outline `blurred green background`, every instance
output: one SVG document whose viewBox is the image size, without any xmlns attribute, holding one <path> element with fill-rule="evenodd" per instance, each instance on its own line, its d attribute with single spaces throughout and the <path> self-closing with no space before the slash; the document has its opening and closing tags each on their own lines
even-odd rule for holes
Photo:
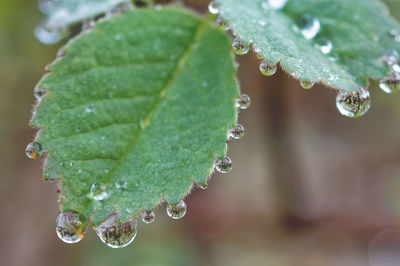
<svg viewBox="0 0 400 266">
<path fill-rule="evenodd" d="M 27 159 L 24 154 L 26 144 L 32 140 L 35 133 L 28 125 L 34 100 L 33 89 L 43 74 L 43 67 L 53 60 L 59 45 L 47 46 L 41 44 L 33 37 L 33 29 L 44 16 L 38 12 L 36 0 L 0 0 L 0 7 L 0 207 L 0 266 L 26 266 L 68 265 L 89 266 L 118 265 L 200 265 L 223 266 L 227 265 L 304 266 L 366 266 L 400 266 L 400 93 L 387 95 L 371 84 L 372 108 L 366 116 L 356 120 L 345 118 L 335 108 L 335 91 L 319 86 L 307 91 L 301 88 L 297 82 L 281 72 L 270 78 L 263 77 L 258 70 L 258 62 L 253 53 L 238 58 L 240 65 L 239 76 L 243 91 L 252 97 L 252 107 L 240 113 L 240 122 L 246 127 L 246 135 L 241 141 L 230 143 L 229 152 L 235 166 L 229 175 L 214 175 L 207 190 L 195 190 L 187 200 L 188 214 L 178 222 L 167 218 L 165 210 L 160 207 L 156 210 L 156 222 L 150 226 L 139 222 L 137 237 L 130 247 L 120 250 L 110 249 L 100 242 L 91 229 L 84 240 L 74 245 L 63 244 L 55 234 L 55 221 L 58 211 L 55 185 L 41 180 L 41 162 Z M 184 3 L 204 13 L 208 1 L 192 0 Z M 400 1 L 388 0 L 391 13 L 400 18 Z"/>
</svg>

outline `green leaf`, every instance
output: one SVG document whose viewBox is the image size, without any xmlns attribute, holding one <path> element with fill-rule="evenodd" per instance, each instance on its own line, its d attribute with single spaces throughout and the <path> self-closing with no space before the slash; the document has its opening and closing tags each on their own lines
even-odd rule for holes
<svg viewBox="0 0 400 266">
<path fill-rule="evenodd" d="M 63 28 L 68 26 L 93 17 L 100 14 L 105 12 L 122 3 L 127 2 L 126 0 L 61 0 L 57 1 L 53 1 L 51 6 L 48 9 L 48 17 L 46 21 L 46 25 L 51 28 Z"/>
<path fill-rule="evenodd" d="M 172 8 L 164 8 L 160 11 L 149 9 L 133 10 L 98 23 L 91 32 L 81 35 L 63 48 L 64 57 L 58 59 L 48 68 L 51 72 L 42 79 L 35 90 L 49 90 L 38 104 L 31 122 L 34 127 L 41 128 L 36 141 L 42 145 L 44 153 L 48 153 L 44 173 L 44 179 L 60 179 L 62 211 L 75 210 L 97 225 L 109 214 L 116 210 L 122 221 L 134 216 L 144 209 L 150 210 L 159 204 L 163 195 L 170 204 L 176 204 L 190 192 L 194 182 L 205 185 L 212 170 L 215 158 L 224 158 L 229 128 L 235 124 L 237 117 L 235 102 L 239 92 L 235 76 L 236 70 L 230 50 L 230 40 L 225 34 L 211 25 L 212 17 L 204 19 L 184 10 Z M 96 182 L 103 183 L 107 189 L 108 197 L 103 200 L 94 200 L 90 194 L 91 186 Z M 126 179 L 126 188 L 118 188 L 115 184 Z"/>
<path fill-rule="evenodd" d="M 400 32 L 399 24 L 388 15 L 388 9 L 378 0 L 288 0 L 285 6 L 279 10 L 266 6 L 267 0 L 219 0 L 222 19 L 226 21 L 237 35 L 245 42 L 252 42 L 254 48 L 258 51 L 272 64 L 280 62 L 281 67 L 297 79 L 315 82 L 321 82 L 330 87 L 348 91 L 354 91 L 360 86 L 365 88 L 367 78 L 380 79 L 388 74 L 389 68 L 384 59 L 395 50 L 400 51 L 400 43 L 395 41 L 390 31 Z M 320 30 L 316 38 L 306 39 L 301 33 L 301 27 L 297 25 L 306 16 L 316 18 L 320 23 Z M 324 54 L 318 46 L 325 39 L 333 43 L 333 50 L 328 54 Z"/>
</svg>

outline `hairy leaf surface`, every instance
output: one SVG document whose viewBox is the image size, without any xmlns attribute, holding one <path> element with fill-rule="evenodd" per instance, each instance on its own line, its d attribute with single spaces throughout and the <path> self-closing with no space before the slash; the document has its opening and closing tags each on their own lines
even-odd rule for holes
<svg viewBox="0 0 400 266">
<path fill-rule="evenodd" d="M 98 23 L 91 31 L 79 36 L 63 48 L 65 56 L 58 59 L 49 67 L 50 73 L 43 78 L 37 88 L 49 90 L 37 106 L 32 122 L 32 126 L 40 128 L 36 141 L 42 144 L 44 152 L 48 154 L 44 172 L 44 179 L 60 179 L 62 211 L 76 210 L 96 225 L 115 210 L 123 220 L 135 216 L 143 209 L 152 210 L 163 198 L 172 204 L 179 202 L 191 190 L 194 181 L 201 184 L 207 183 L 215 159 L 225 157 L 228 130 L 238 119 L 234 100 L 240 95 L 235 75 L 236 71 L 230 49 L 230 41 L 224 33 L 210 25 L 210 17 L 203 19 L 184 10 L 172 8 L 164 8 L 160 11 L 148 9 L 130 11 Z M 105 184 L 108 197 L 102 200 L 94 200 L 90 194 L 91 187 L 96 181 Z"/>
<path fill-rule="evenodd" d="M 275 9 L 268 5 L 269 0 L 218 0 L 223 18 L 243 41 L 252 42 L 254 47 L 271 63 L 279 62 L 282 67 L 295 78 L 315 82 L 321 82 L 331 87 L 343 90 L 352 91 L 360 86 L 365 87 L 367 78 L 379 79 L 388 74 L 389 68 L 384 59 L 395 50 L 400 51 L 400 44 L 392 33 L 400 33 L 399 24 L 391 18 L 386 7 L 378 0 L 288 0 L 285 6 L 281 9 Z M 304 38 L 301 31 L 307 18 L 315 18 L 320 24 L 320 29 L 317 35 L 311 39 Z M 332 52 L 326 54 L 322 53 L 320 47 L 327 40 L 333 44 Z"/>
</svg>

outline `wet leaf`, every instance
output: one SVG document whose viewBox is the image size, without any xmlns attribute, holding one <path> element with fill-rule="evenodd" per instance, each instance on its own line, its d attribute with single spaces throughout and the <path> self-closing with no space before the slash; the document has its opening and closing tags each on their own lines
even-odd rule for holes
<svg viewBox="0 0 400 266">
<path fill-rule="evenodd" d="M 45 164 L 44 179 L 60 179 L 60 202 L 63 211 L 74 210 L 97 225 L 115 210 L 122 221 L 137 215 L 144 209 L 150 210 L 160 203 L 163 195 L 169 203 L 176 204 L 187 195 L 194 183 L 206 184 L 216 158 L 224 158 L 229 128 L 235 125 L 237 114 L 235 102 L 239 92 L 235 76 L 236 71 L 230 49 L 230 40 L 225 34 L 211 25 L 212 17 L 203 19 L 187 11 L 174 8 L 163 8 L 163 10 L 143 9 L 131 11 L 100 22 L 90 31 L 79 36 L 63 48 L 65 56 L 57 59 L 48 69 L 52 72 L 43 78 L 36 89 L 48 90 L 37 106 L 31 124 L 40 129 L 36 140 L 48 155 Z"/>
<path fill-rule="evenodd" d="M 367 78 L 381 79 L 389 73 L 389 68 L 384 59 L 395 50 L 400 51 L 400 37 L 392 33 L 400 33 L 399 24 L 391 17 L 386 7 L 378 0 L 289 0 L 281 9 L 277 9 L 268 4 L 269 0 L 219 0 L 222 17 L 244 42 L 252 42 L 254 48 L 258 51 L 272 64 L 279 62 L 282 67 L 295 78 L 310 82 L 321 82 L 331 87 L 348 91 L 355 91 L 359 86 L 366 87 Z M 312 18 L 320 25 L 315 37 L 312 27 Z M 316 23 L 313 30 L 319 27 Z M 277 2 L 286 2 L 275 0 L 275 7 Z M 332 49 L 328 46 L 332 43 Z"/>
</svg>

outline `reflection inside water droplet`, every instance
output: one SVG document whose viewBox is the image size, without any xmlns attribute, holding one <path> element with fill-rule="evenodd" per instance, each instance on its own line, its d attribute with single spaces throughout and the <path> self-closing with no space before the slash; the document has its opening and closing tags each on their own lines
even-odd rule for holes
<svg viewBox="0 0 400 266">
<path fill-rule="evenodd" d="M 222 159 L 216 159 L 215 164 L 215 169 L 219 172 L 224 174 L 229 172 L 232 168 L 232 163 L 230 158 L 228 157 L 226 157 L 221 160 Z"/>
<path fill-rule="evenodd" d="M 152 211 L 143 210 L 141 214 L 142 220 L 143 222 L 148 224 L 153 223 L 155 219 L 155 215 L 153 211 L 151 210 Z"/>
<path fill-rule="evenodd" d="M 247 109 L 250 105 L 251 104 L 251 100 L 249 96 L 245 94 L 241 94 L 241 96 L 240 97 L 236 99 L 236 107 L 243 110 Z"/>
<path fill-rule="evenodd" d="M 370 108 L 370 94 L 365 88 L 360 88 L 356 91 L 351 93 L 350 92 L 342 91 L 339 92 L 336 99 L 336 104 L 338 109 L 341 114 L 352 118 L 356 118 L 361 116 L 365 114 Z"/>
<path fill-rule="evenodd" d="M 311 89 L 314 85 L 315 84 L 311 81 L 307 80 L 302 80 L 301 79 L 300 84 L 302 87 L 302 88 L 307 89 Z"/>
<path fill-rule="evenodd" d="M 135 239 L 137 232 L 136 228 L 137 224 L 136 220 L 132 219 L 126 222 L 122 222 L 118 220 L 116 215 L 112 215 L 94 229 L 103 243 L 110 247 L 115 248 L 122 248 L 128 246 Z"/>
<path fill-rule="evenodd" d="M 78 213 L 72 211 L 69 211 L 59 214 L 56 221 L 56 231 L 59 238 L 66 243 L 70 243 L 70 244 L 79 242 L 86 234 L 86 223 L 82 222 Z"/>
<path fill-rule="evenodd" d="M 166 209 L 168 216 L 174 219 L 181 219 L 186 214 L 187 208 L 186 204 L 182 199 L 178 204 L 174 205 L 168 204 Z"/>
<path fill-rule="evenodd" d="M 243 137 L 245 131 L 243 126 L 239 124 L 236 124 L 235 127 L 231 128 L 230 128 L 229 132 L 229 136 L 234 139 L 239 139 Z"/>
<path fill-rule="evenodd" d="M 26 156 L 31 159 L 36 159 L 42 155 L 43 150 L 41 144 L 37 142 L 31 142 L 33 143 L 29 143 L 26 148 Z"/>
<path fill-rule="evenodd" d="M 235 37 L 232 43 L 232 47 L 234 52 L 238 55 L 243 55 L 248 53 L 249 51 L 250 45 L 247 43 L 242 41 L 239 37 Z"/>
<path fill-rule="evenodd" d="M 261 61 L 260 64 L 259 68 L 261 73 L 266 76 L 270 76 L 275 74 L 277 70 L 277 65 L 275 64 L 271 64 L 266 60 L 265 59 Z"/>
</svg>

